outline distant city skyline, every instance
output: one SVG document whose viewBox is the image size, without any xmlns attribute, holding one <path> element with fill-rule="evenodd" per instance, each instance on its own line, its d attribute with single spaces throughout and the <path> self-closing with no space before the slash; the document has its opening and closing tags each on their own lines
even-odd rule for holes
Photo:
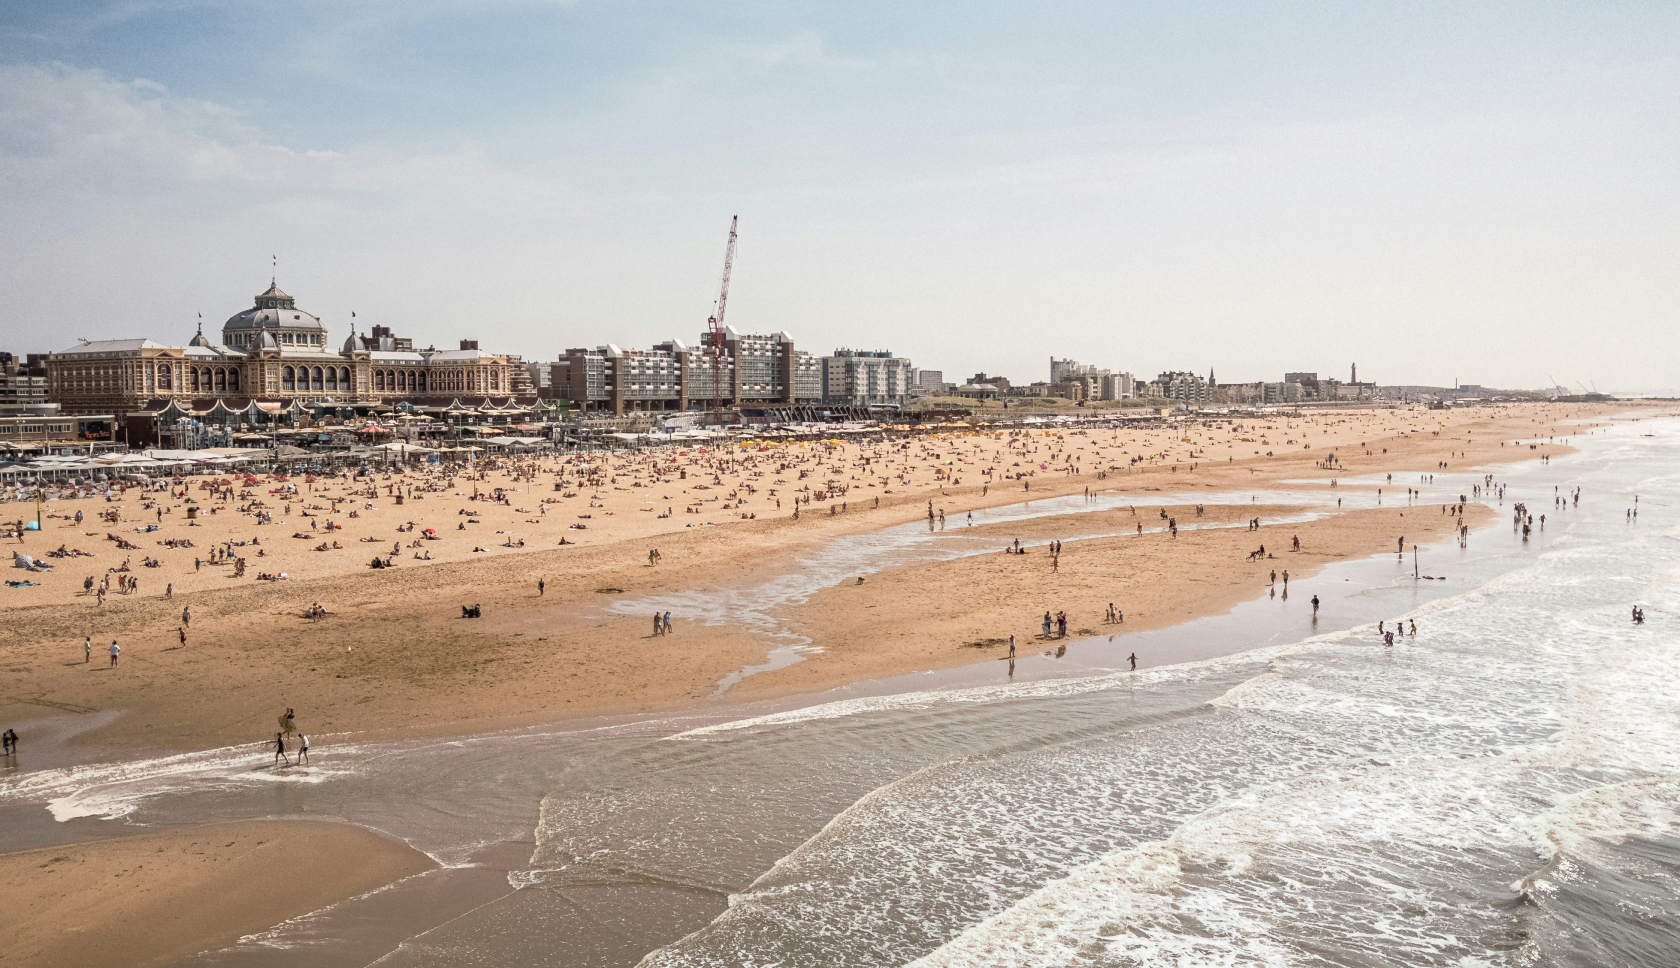
<svg viewBox="0 0 1680 968">
<path fill-rule="evenodd" d="M 277 278 L 338 339 L 383 324 L 423 345 L 476 336 L 530 360 L 555 360 L 569 347 L 693 338 L 712 308 L 730 216 L 742 218 L 729 321 L 745 332 L 791 331 L 803 347 L 889 350 L 923 368 L 1041 380 L 1051 353 L 1138 375 L 1185 369 L 1231 381 L 1272 380 L 1297 369 L 1397 384 L 1661 391 L 1680 387 L 1665 359 L 1680 291 L 1680 128 L 1671 93 L 1680 88 L 1680 8 L 1656 3 L 1350 9 L 1340 5 L 916 5 L 670 4 L 654 7 L 542 2 L 301 5 L 201 2 L 14 3 L 0 13 L 0 350 L 62 351 L 80 337 L 188 340 L 200 314 L 218 324 Z"/>
</svg>

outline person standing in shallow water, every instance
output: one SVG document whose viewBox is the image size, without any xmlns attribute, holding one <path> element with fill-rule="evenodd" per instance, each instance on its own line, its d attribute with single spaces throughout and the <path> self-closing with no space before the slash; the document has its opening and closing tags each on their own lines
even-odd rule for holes
<svg viewBox="0 0 1680 968">
<path fill-rule="evenodd" d="M 1137 666 L 1137 656 L 1133 653 L 1129 655 L 1130 671 L 1135 671 Z"/>
</svg>

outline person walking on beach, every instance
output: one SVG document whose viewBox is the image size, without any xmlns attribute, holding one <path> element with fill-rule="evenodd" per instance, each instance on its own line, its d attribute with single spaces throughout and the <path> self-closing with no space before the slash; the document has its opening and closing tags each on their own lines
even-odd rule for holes
<svg viewBox="0 0 1680 968">
<path fill-rule="evenodd" d="M 286 766 L 290 766 L 291 762 L 286 756 L 284 737 L 283 733 L 277 732 L 274 741 L 274 762 L 270 765 L 277 765 L 284 760 Z"/>
<path fill-rule="evenodd" d="M 1042 633 L 1044 638 L 1049 639 L 1053 620 L 1050 612 L 1047 610 L 1043 617 L 1042 624 Z"/>
<path fill-rule="evenodd" d="M 1129 654 L 1130 671 L 1135 671 L 1137 666 L 1137 658 L 1135 653 Z"/>
<path fill-rule="evenodd" d="M 663 630 L 662 634 L 669 635 L 672 631 L 672 625 L 671 614 L 668 609 L 663 616 Z"/>
<path fill-rule="evenodd" d="M 186 644 L 186 631 L 184 627 L 178 627 L 179 647 L 184 647 Z"/>
<path fill-rule="evenodd" d="M 118 659 L 121 650 L 116 640 L 113 640 L 108 649 L 110 660 L 110 667 L 115 668 L 118 664 Z"/>
<path fill-rule="evenodd" d="M 1285 592 L 1287 592 L 1287 588 L 1289 581 L 1289 574 L 1286 568 L 1282 573 L 1282 580 Z"/>
<path fill-rule="evenodd" d="M 539 597 L 543 596 L 545 589 L 545 583 L 543 579 L 539 577 L 538 583 Z"/>
<path fill-rule="evenodd" d="M 308 762 L 308 754 L 309 746 L 307 736 L 303 734 L 299 733 L 299 756 L 298 763 L 301 765 Z"/>
<path fill-rule="evenodd" d="M 1319 597 L 1315 594 L 1311 601 L 1314 619 L 1316 619 L 1320 605 Z"/>
<path fill-rule="evenodd" d="M 656 610 L 653 619 L 653 635 L 658 636 L 662 635 L 663 628 L 661 614 Z"/>
<path fill-rule="evenodd" d="M 182 617 L 181 624 L 185 627 L 190 627 L 190 606 L 184 606 L 182 613 Z"/>
<path fill-rule="evenodd" d="M 91 637 L 89 636 L 84 638 L 84 664 L 91 663 Z"/>
<path fill-rule="evenodd" d="M 1011 661 L 1016 657 L 1016 638 L 1014 634 L 1011 634 L 1009 640 L 1009 648 L 1008 657 Z"/>
</svg>

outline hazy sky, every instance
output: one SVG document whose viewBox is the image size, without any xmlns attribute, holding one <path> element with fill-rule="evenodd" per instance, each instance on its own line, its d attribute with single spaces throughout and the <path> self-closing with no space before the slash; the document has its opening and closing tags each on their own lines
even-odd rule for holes
<svg viewBox="0 0 1680 968">
<path fill-rule="evenodd" d="M 199 312 L 214 329 L 266 287 L 273 254 L 282 286 L 343 339 L 350 317 L 442 346 L 461 338 L 547 360 L 570 346 L 697 338 L 712 307 L 730 215 L 742 218 L 728 320 L 743 331 L 789 330 L 804 349 L 887 348 L 956 379 L 982 369 L 1021 381 L 1046 378 L 1051 354 L 1151 376 L 1162 369 L 1216 370 L 1220 380 L 1277 379 L 1286 368 L 1399 383 L 1545 386 L 1549 378 L 1625 391 L 1676 388 L 1680 245 L 1680 3 L 910 3 L 362 2 L 10 1 L 0 6 L 0 349 L 60 350 L 80 336 L 187 340 Z"/>
</svg>

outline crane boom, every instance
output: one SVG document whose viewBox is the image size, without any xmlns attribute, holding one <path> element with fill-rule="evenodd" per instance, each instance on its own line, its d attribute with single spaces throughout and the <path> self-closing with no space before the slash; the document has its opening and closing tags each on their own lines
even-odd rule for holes
<svg viewBox="0 0 1680 968">
<path fill-rule="evenodd" d="M 712 353 L 713 392 L 712 399 L 714 423 L 722 425 L 722 396 L 724 336 L 724 321 L 731 271 L 737 236 L 738 215 L 732 217 L 719 293 L 714 313 L 708 320 L 708 335 Z"/>
</svg>

